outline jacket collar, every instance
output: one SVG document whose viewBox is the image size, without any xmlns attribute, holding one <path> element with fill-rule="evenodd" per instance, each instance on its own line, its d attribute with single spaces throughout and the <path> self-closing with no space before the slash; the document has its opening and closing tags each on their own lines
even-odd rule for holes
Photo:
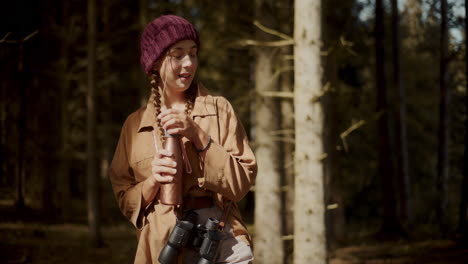
<svg viewBox="0 0 468 264">
<path fill-rule="evenodd" d="M 198 90 L 194 105 L 191 114 L 192 120 L 197 116 L 207 116 L 216 115 L 215 101 L 213 97 L 209 93 L 207 89 L 200 83 L 199 83 L 197 87 Z M 150 128 L 154 129 L 155 121 L 155 116 L 156 110 L 152 102 L 153 101 L 152 96 L 150 96 L 139 125 L 138 132 L 145 128 Z"/>
</svg>

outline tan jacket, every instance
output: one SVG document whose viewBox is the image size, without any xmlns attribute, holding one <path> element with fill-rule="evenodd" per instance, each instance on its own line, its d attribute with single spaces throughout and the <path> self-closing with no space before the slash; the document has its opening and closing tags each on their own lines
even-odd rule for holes
<svg viewBox="0 0 468 264">
<path fill-rule="evenodd" d="M 254 182 L 257 170 L 255 157 L 249 145 L 245 131 L 229 102 L 223 97 L 210 95 L 200 84 L 199 91 L 191 115 L 194 121 L 213 138 L 213 142 L 206 151 L 205 161 L 201 161 L 192 144 L 184 138 L 184 143 L 192 168 L 192 174 L 184 174 L 184 195 L 196 196 L 203 194 L 212 195 L 217 206 L 224 208 L 229 200 L 237 202 L 245 196 Z M 138 245 L 135 259 L 135 263 L 157 263 L 158 256 L 176 222 L 176 217 L 170 206 L 159 204 L 157 197 L 147 208 L 142 208 L 142 185 L 144 180 L 151 175 L 151 163 L 155 154 L 153 131 L 155 124 L 155 109 L 151 102 L 148 105 L 131 114 L 124 123 L 119 140 L 109 172 L 112 187 L 121 211 L 133 224 L 137 229 Z M 232 226 L 235 236 L 245 235 L 249 242 L 250 237 L 242 220 L 238 207 L 233 205 L 228 222 Z M 159 136 L 156 136 L 158 147 L 162 148 Z"/>
</svg>

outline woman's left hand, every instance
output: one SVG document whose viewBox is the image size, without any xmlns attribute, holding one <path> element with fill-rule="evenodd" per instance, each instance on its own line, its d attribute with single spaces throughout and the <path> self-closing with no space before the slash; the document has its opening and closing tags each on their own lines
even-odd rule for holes
<svg viewBox="0 0 468 264">
<path fill-rule="evenodd" d="M 182 111 L 177 109 L 165 109 L 167 110 L 162 110 L 158 117 L 161 121 L 161 124 L 168 134 L 178 134 L 183 136 L 193 141 L 199 133 L 199 126 L 188 116 Z"/>
</svg>

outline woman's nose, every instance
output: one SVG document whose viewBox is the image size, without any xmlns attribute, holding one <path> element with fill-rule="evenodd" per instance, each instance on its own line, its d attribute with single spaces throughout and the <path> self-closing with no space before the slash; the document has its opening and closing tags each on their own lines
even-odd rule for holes
<svg viewBox="0 0 468 264">
<path fill-rule="evenodd" d="M 182 67 L 186 68 L 189 67 L 193 66 L 194 63 L 193 60 L 190 55 L 186 55 L 182 60 Z"/>
</svg>

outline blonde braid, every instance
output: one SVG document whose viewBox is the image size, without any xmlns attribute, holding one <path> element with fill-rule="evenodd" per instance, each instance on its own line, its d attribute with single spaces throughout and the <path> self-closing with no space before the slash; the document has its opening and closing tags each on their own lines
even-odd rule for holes
<svg viewBox="0 0 468 264">
<path fill-rule="evenodd" d="M 197 87 L 195 86 L 197 86 L 193 80 L 192 83 L 189 88 L 186 92 L 186 98 L 185 109 L 185 113 L 187 116 L 190 115 L 190 114 L 193 109 L 193 107 L 196 95 Z"/>
<path fill-rule="evenodd" d="M 150 79 L 152 96 L 153 100 L 153 104 L 155 109 L 155 116 L 156 122 L 160 132 L 160 139 L 163 144 L 164 142 L 164 138 L 165 132 L 161 124 L 161 120 L 157 118 L 161 111 L 161 95 L 158 87 L 159 73 L 158 71 L 152 71 Z M 185 113 L 188 117 L 193 109 L 195 99 L 197 90 L 197 86 L 194 80 L 186 92 Z"/>
<path fill-rule="evenodd" d="M 164 143 L 164 135 L 165 133 L 163 128 L 161 124 L 161 120 L 157 118 L 159 117 L 158 116 L 161 112 L 161 95 L 159 91 L 158 84 L 159 75 L 158 71 L 153 71 L 150 78 L 152 96 L 153 100 L 153 104 L 155 109 L 155 116 L 156 122 L 160 132 L 160 137 L 161 143 Z"/>
</svg>

